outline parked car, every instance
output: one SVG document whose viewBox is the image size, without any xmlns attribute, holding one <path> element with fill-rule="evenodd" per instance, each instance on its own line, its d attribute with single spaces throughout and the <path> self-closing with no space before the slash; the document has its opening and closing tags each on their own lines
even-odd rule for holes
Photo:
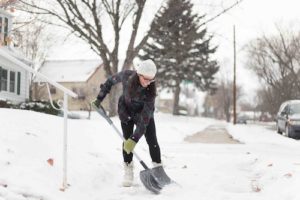
<svg viewBox="0 0 300 200">
<path fill-rule="evenodd" d="M 284 133 L 285 136 L 297 139 L 300 139 L 300 100 L 290 100 L 281 104 L 281 105 L 277 114 L 276 121 L 277 128 L 277 132 L 281 134 Z"/>
<path fill-rule="evenodd" d="M 248 117 L 246 116 L 238 116 L 236 122 L 238 124 L 247 124 Z"/>
</svg>

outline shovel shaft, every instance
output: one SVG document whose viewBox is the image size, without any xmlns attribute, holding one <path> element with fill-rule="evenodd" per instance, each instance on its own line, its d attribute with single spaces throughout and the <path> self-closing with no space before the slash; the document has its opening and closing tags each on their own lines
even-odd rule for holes
<svg viewBox="0 0 300 200">
<path fill-rule="evenodd" d="M 146 169 L 148 169 L 147 165 L 146 165 L 135 151 L 132 151 L 133 155 L 137 158 L 141 165 Z M 114 124 L 115 123 L 110 123 L 110 124 L 113 128 L 118 134 L 120 138 L 124 141 L 125 141 L 125 139 L 122 134 L 119 130 Z"/>
<path fill-rule="evenodd" d="M 100 108 L 96 107 L 93 103 L 92 106 L 102 117 L 104 117 L 107 121 L 113 128 L 117 133 L 122 140 L 123 141 L 125 141 L 125 138 L 124 138 L 122 133 L 119 130 L 114 124 L 112 120 L 107 115 L 105 111 L 102 106 Z M 137 158 L 140 163 L 144 168 L 145 169 L 150 169 L 147 166 L 138 155 L 135 151 L 132 151 L 133 155 Z"/>
</svg>

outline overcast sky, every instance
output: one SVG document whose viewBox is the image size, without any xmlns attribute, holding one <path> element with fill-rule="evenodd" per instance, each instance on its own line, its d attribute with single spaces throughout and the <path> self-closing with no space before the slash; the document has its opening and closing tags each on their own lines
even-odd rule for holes
<svg viewBox="0 0 300 200">
<path fill-rule="evenodd" d="M 300 26 L 299 4 L 297 0 L 255 0 L 243 0 L 241 4 L 211 23 L 209 27 L 215 33 L 217 41 L 219 45 L 218 57 L 223 65 L 227 65 L 225 68 L 228 74 L 232 74 L 233 67 L 233 24 L 236 28 L 237 58 L 237 83 L 243 85 L 243 86 L 247 94 L 254 98 L 253 91 L 259 87 L 258 82 L 253 75 L 245 68 L 246 61 L 243 49 L 244 45 L 252 39 L 263 34 L 276 34 L 275 24 L 286 27 Z M 219 0 L 214 2 L 220 2 Z"/>
<path fill-rule="evenodd" d="M 214 43 L 219 46 L 216 56 L 220 63 L 222 70 L 222 74 L 231 78 L 233 69 L 233 25 L 236 26 L 237 60 L 237 82 L 244 87 L 248 95 L 253 96 L 253 92 L 258 86 L 257 82 L 258 82 L 245 66 L 246 60 L 242 53 L 244 53 L 243 48 L 248 41 L 264 33 L 269 34 L 276 33 L 275 24 L 280 24 L 285 27 L 296 26 L 300 26 L 299 4 L 297 0 L 243 0 L 240 4 L 211 22 L 207 24 L 208 31 L 216 36 L 214 38 Z M 95 58 L 95 54 L 89 50 L 88 45 L 83 44 L 77 40 L 72 40 L 63 45 L 59 45 L 49 56 L 50 59 Z M 195 7 L 195 12 L 199 12 L 199 14 L 206 14 L 208 19 L 219 13 L 224 9 L 236 2 L 236 0 L 193 0 Z M 156 11 L 164 0 L 149 0 L 146 5 L 145 9 L 146 11 L 143 15 L 143 23 L 139 32 L 139 37 L 140 39 L 145 32 Z M 127 27 L 123 34 L 123 38 L 129 37 L 128 30 Z M 124 53 L 127 43 L 123 43 L 120 50 Z"/>
</svg>

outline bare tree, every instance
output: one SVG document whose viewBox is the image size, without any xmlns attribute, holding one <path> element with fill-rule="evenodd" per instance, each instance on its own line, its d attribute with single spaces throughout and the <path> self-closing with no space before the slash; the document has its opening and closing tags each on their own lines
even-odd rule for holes
<svg viewBox="0 0 300 200">
<path fill-rule="evenodd" d="M 28 60 L 29 59 L 32 63 L 32 67 L 37 70 L 40 65 L 44 62 L 48 54 L 49 50 L 54 44 L 56 39 L 52 32 L 48 31 L 44 24 L 37 20 L 36 16 L 30 15 L 29 17 L 28 13 L 20 13 L 19 11 L 19 15 L 14 19 L 14 27 L 12 31 L 14 46 L 22 52 Z M 31 74 L 30 85 L 30 99 L 32 99 L 33 81 L 35 75 Z M 36 91 L 35 94 L 39 94 Z"/>
<path fill-rule="evenodd" d="M 120 43 L 121 36 L 120 32 L 128 18 L 132 17 L 132 29 L 127 31 L 129 36 L 129 41 L 126 51 L 125 60 L 121 68 L 122 70 L 130 68 L 133 60 L 149 38 L 149 34 L 153 31 L 154 27 L 150 25 L 149 29 L 145 31 L 143 37 L 137 42 L 137 35 L 145 5 L 147 0 L 70 0 L 18 0 L 20 3 L 18 9 L 27 11 L 28 12 L 47 16 L 47 20 L 42 20 L 47 23 L 57 25 L 67 28 L 73 33 L 89 44 L 91 49 L 102 59 L 107 76 L 114 74 L 118 71 L 119 62 L 118 57 L 119 57 Z M 114 87 L 109 96 L 110 100 L 110 115 L 116 115 L 117 91 Z M 240 0 L 231 6 L 225 9 L 217 15 L 213 17 L 206 22 L 207 23 L 217 18 L 243 1 Z M 107 27 L 111 27 L 112 31 L 107 38 L 104 33 Z M 55 20 L 49 20 L 51 16 L 55 18 Z"/>
<path fill-rule="evenodd" d="M 14 39 L 14 46 L 21 50 L 25 55 L 26 57 L 34 63 L 34 67 L 38 67 L 46 58 L 48 54 L 49 49 L 52 47 L 55 42 L 55 36 L 50 33 L 52 32 L 46 31 L 45 24 L 40 23 L 34 18 L 24 21 L 23 17 L 21 22 L 20 18 L 16 18 L 12 32 Z"/>
<path fill-rule="evenodd" d="M 277 95 L 275 91 L 271 91 L 273 90 L 269 87 L 264 87 L 257 91 L 257 110 L 261 111 L 263 113 L 267 112 L 273 115 L 275 115 L 277 112 L 279 107 L 277 106 L 281 104 L 281 100 L 276 98 Z"/>
<path fill-rule="evenodd" d="M 231 118 L 231 110 L 233 106 L 233 82 L 228 79 L 223 78 L 219 84 L 216 93 L 212 95 L 208 94 L 205 100 L 204 106 L 206 110 L 208 109 L 212 110 L 213 113 L 209 114 L 212 116 L 219 119 L 226 119 L 227 122 L 230 122 Z M 237 100 L 241 98 L 242 94 L 242 91 L 241 86 L 237 86 L 236 92 L 237 96 Z"/>
<path fill-rule="evenodd" d="M 114 74 L 118 71 L 119 61 L 120 33 L 123 26 L 128 17 L 132 15 L 132 28 L 129 41 L 126 52 L 126 57 L 122 67 L 122 69 L 129 69 L 135 56 L 136 56 L 141 48 L 146 42 L 152 27 L 145 33 L 143 38 L 138 43 L 136 39 L 139 27 L 146 0 L 93 0 L 80 0 L 76 1 L 72 0 L 54 0 L 48 1 L 26 0 L 19 0 L 21 4 L 20 4 L 19 9 L 35 14 L 50 16 L 54 17 L 56 21 L 43 20 L 45 23 L 54 24 L 66 27 L 69 29 L 80 38 L 87 42 L 95 53 L 100 56 L 103 62 L 105 71 L 107 76 Z M 110 101 L 110 115 L 116 115 L 117 90 L 114 88 L 109 95 Z M 105 41 L 104 30 L 111 25 L 113 34 L 109 38 L 110 41 Z M 110 19 L 110 23 L 106 22 Z"/>
<path fill-rule="evenodd" d="M 300 71 L 300 36 L 299 32 L 285 31 L 281 28 L 277 26 L 278 35 L 269 36 L 263 35 L 250 43 L 247 48 L 249 60 L 248 61 L 248 67 L 256 73 L 262 82 L 262 84 L 267 86 L 263 93 L 263 100 L 268 102 L 266 103 L 273 106 L 269 109 L 270 113 L 274 113 L 282 102 L 289 99 L 299 98 L 300 84 L 300 77 L 299 79 Z"/>
</svg>

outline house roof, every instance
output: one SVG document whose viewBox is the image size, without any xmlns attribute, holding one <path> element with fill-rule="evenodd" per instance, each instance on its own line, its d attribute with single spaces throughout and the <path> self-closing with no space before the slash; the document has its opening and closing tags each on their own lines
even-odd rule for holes
<svg viewBox="0 0 300 200">
<path fill-rule="evenodd" d="M 101 66 L 102 62 L 100 59 L 98 60 L 57 60 L 45 61 L 42 65 L 39 71 L 41 73 L 53 80 L 57 82 L 83 82 L 87 81 L 90 77 L 97 69 L 97 68 Z M 37 82 L 38 80 L 34 81 Z"/>
<path fill-rule="evenodd" d="M 27 58 L 26 57 L 20 50 L 12 46 L 4 46 L 2 47 L 1 48 L 1 49 L 10 55 L 26 64 L 27 65 L 32 65 L 32 61 L 31 61 Z"/>
<path fill-rule="evenodd" d="M 3 15 L 4 15 L 11 18 L 14 16 L 10 13 L 1 8 L 0 9 L 0 14 Z"/>
<path fill-rule="evenodd" d="M 0 56 L 4 57 L 5 58 L 19 66 L 23 67 L 24 69 L 23 64 L 25 67 L 29 67 L 32 63 L 27 59 L 23 56 L 21 56 L 21 53 L 15 49 L 7 46 L 2 46 L 0 49 Z"/>
</svg>

